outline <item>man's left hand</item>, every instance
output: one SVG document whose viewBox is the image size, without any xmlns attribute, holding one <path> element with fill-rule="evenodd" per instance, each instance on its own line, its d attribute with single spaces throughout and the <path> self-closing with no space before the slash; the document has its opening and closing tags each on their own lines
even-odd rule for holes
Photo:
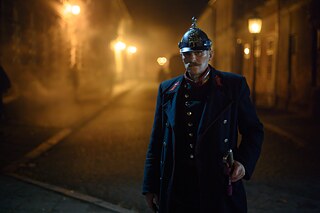
<svg viewBox="0 0 320 213">
<path fill-rule="evenodd" d="M 245 176 L 245 169 L 243 165 L 239 162 L 238 161 L 234 161 L 234 167 L 233 172 L 231 177 L 231 181 L 234 182 L 238 181 L 239 180 Z"/>
</svg>

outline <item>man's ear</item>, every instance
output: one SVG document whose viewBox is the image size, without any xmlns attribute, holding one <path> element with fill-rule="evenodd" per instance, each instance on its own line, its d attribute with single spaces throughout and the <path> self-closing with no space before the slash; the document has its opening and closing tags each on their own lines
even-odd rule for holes
<svg viewBox="0 0 320 213">
<path fill-rule="evenodd" d="M 214 54 L 213 50 L 210 50 L 209 52 L 210 56 L 209 54 L 210 58 L 208 59 L 211 60 L 213 58 Z"/>
</svg>

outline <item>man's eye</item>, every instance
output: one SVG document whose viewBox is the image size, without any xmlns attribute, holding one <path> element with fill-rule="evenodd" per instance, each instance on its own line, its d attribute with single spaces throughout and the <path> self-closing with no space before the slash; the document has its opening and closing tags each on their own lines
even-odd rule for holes
<svg viewBox="0 0 320 213">
<path fill-rule="evenodd" d="M 203 51 L 197 51 L 196 50 L 195 55 L 200 56 L 204 55 L 203 54 Z"/>
</svg>

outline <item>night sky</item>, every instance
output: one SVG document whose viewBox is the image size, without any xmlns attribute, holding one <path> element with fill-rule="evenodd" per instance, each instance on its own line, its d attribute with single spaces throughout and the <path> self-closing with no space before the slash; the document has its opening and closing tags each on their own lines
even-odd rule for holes
<svg viewBox="0 0 320 213">
<path fill-rule="evenodd" d="M 157 0 L 159 1 L 151 0 L 124 0 L 132 17 L 138 26 L 146 26 L 159 25 L 163 27 L 167 28 L 172 31 L 172 33 L 180 33 L 190 26 L 192 16 L 199 16 L 206 6 L 209 0 Z"/>
<path fill-rule="evenodd" d="M 144 60 L 152 63 L 155 62 L 157 57 L 162 56 L 169 56 L 179 52 L 177 45 L 184 33 L 188 30 L 191 25 L 191 19 L 194 15 L 197 19 L 207 6 L 209 0 L 157 0 L 159 1 L 151 0 L 124 0 L 125 3 L 133 20 L 134 31 L 136 36 L 136 41 L 141 44 L 140 50 L 145 52 L 147 56 Z"/>
</svg>

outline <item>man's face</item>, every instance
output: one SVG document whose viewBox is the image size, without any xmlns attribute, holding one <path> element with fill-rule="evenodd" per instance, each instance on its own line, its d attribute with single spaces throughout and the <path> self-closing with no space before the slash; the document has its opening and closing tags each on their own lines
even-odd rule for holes
<svg viewBox="0 0 320 213">
<path fill-rule="evenodd" d="M 212 51 L 210 50 L 197 50 L 199 51 L 181 52 L 182 60 L 187 71 L 188 72 L 192 75 L 198 75 L 204 72 L 208 66 L 208 64 L 212 57 Z"/>
</svg>

